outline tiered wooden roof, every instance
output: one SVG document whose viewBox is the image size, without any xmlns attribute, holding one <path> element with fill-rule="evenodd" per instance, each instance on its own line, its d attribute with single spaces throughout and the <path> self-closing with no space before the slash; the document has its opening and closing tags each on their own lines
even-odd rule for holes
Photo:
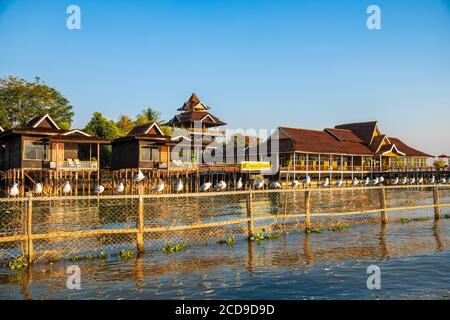
<svg viewBox="0 0 450 320">
<path fill-rule="evenodd" d="M 184 103 L 182 107 L 177 109 L 180 113 L 172 118 L 168 123 L 168 125 L 178 127 L 186 127 L 191 125 L 196 122 L 200 122 L 206 127 L 210 127 L 221 126 L 226 124 L 217 117 L 208 112 L 210 108 L 199 99 L 194 92 L 189 99 Z"/>
</svg>

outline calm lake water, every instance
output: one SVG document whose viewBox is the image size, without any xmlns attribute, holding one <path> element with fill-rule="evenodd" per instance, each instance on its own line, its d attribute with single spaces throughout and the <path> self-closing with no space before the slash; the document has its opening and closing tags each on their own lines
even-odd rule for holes
<svg viewBox="0 0 450 320">
<path fill-rule="evenodd" d="M 430 220 L 404 224 L 392 223 L 383 228 L 380 224 L 357 225 L 343 231 L 325 231 L 321 234 L 306 234 L 299 232 L 292 232 L 277 239 L 256 243 L 238 239 L 233 246 L 211 243 L 207 245 L 196 244 L 189 247 L 184 251 L 172 254 L 164 254 L 159 251 L 146 252 L 143 256 L 125 260 L 115 256 L 109 256 L 103 261 L 63 261 L 53 264 L 41 263 L 28 270 L 12 271 L 4 268 L 0 269 L 0 299 L 450 299 L 450 219 L 443 219 L 437 222 Z M 66 288 L 66 267 L 75 263 L 81 268 L 81 290 L 70 290 Z M 381 290 L 368 290 L 366 285 L 367 277 L 367 267 L 373 264 L 381 267 Z"/>
</svg>

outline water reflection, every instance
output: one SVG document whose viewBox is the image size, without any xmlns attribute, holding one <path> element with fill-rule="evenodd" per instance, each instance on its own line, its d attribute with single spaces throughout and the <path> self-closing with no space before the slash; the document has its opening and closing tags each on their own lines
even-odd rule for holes
<svg viewBox="0 0 450 320">
<path fill-rule="evenodd" d="M 352 274 L 352 268 L 346 270 L 342 266 L 349 264 L 357 267 L 363 261 L 389 261 L 404 257 L 419 256 L 425 260 L 402 261 L 404 268 L 420 268 L 421 263 L 427 268 L 439 268 L 432 257 L 439 252 L 449 252 L 449 219 L 443 219 L 438 221 L 414 222 L 406 225 L 394 224 L 356 226 L 348 230 L 336 232 L 327 231 L 322 234 L 308 234 L 293 232 L 271 241 L 257 242 L 237 241 L 234 246 L 214 244 L 192 246 L 187 251 L 172 255 L 165 255 L 159 252 L 148 252 L 128 261 L 113 257 L 103 262 L 77 262 L 82 270 L 82 290 L 75 292 L 65 289 L 66 278 L 65 267 L 73 262 L 60 262 L 53 265 L 39 264 L 30 269 L 18 272 L 1 269 L 0 274 L 0 298 L 38 299 L 43 298 L 129 298 L 205 298 L 209 297 L 222 298 L 233 298 L 232 294 L 236 294 L 240 297 L 260 297 L 264 292 L 257 289 L 273 286 L 279 294 L 287 294 L 288 289 L 300 295 L 305 294 L 306 288 L 289 283 L 312 277 L 331 277 L 331 282 L 352 287 L 351 283 L 345 283 Z M 317 274 L 322 265 L 326 267 L 325 273 Z M 441 279 L 435 279 L 437 286 L 442 285 Z M 277 298 L 276 294 L 266 298 Z"/>
</svg>

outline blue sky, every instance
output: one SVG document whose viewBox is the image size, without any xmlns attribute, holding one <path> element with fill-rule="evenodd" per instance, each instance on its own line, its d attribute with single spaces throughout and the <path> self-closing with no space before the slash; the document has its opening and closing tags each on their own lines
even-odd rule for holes
<svg viewBox="0 0 450 320">
<path fill-rule="evenodd" d="M 122 113 L 133 116 L 149 105 L 159 110 L 168 121 L 194 90 L 230 128 L 274 128 L 281 125 L 314 129 L 320 129 L 345 122 L 379 120 L 382 130 L 389 135 L 400 137 L 410 144 L 433 154 L 450 152 L 450 1 L 438 0 L 341 0 L 269 1 L 265 0 L 143 1 L 98 1 L 86 0 L 56 1 L 42 0 L 38 1 L 0 0 L 0 76 L 13 75 L 32 80 L 37 74 L 48 84 L 57 88 L 73 103 L 75 114 L 74 127 L 83 127 L 95 110 L 115 120 Z M 370 31 L 366 27 L 366 9 L 371 3 L 381 7 L 382 29 Z M 66 7 L 76 3 L 81 9 L 81 30 L 67 30 L 66 25 Z"/>
</svg>

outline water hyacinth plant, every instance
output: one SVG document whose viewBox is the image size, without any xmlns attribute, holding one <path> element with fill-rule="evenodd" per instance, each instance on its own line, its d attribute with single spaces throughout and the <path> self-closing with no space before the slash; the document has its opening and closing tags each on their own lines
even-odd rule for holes
<svg viewBox="0 0 450 320">
<path fill-rule="evenodd" d="M 119 256 L 123 258 L 131 258 L 134 254 L 134 252 L 130 250 L 121 249 L 119 253 Z"/>
<path fill-rule="evenodd" d="M 230 236 L 231 237 L 229 237 L 225 240 L 221 240 L 217 242 L 220 244 L 234 245 L 235 241 L 235 238 Z"/>
<path fill-rule="evenodd" d="M 8 265 L 11 270 L 17 270 L 22 269 L 28 267 L 28 261 L 24 258 L 26 257 L 21 256 L 9 262 Z"/>
<path fill-rule="evenodd" d="M 174 245 L 169 244 L 169 243 L 165 245 L 162 249 L 162 252 L 165 253 L 172 253 L 181 251 L 185 249 L 188 245 L 188 244 L 184 241 Z"/>
</svg>

